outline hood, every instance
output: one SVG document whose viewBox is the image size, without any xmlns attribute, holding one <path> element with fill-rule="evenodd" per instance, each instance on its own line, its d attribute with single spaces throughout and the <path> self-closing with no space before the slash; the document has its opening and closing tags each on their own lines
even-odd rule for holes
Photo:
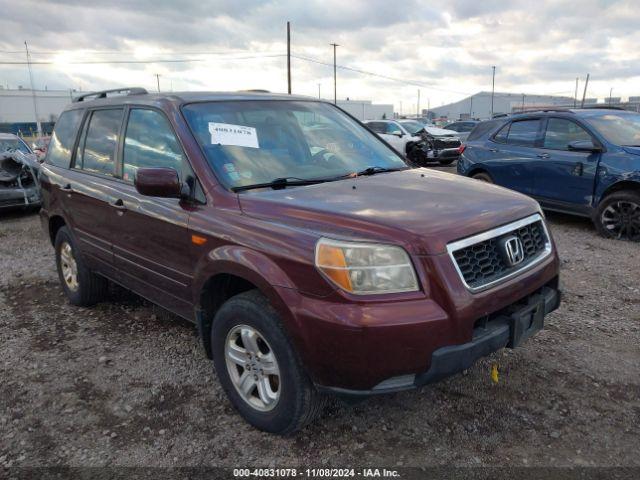
<svg viewBox="0 0 640 480">
<path fill-rule="evenodd" d="M 444 129 L 436 127 L 426 126 L 424 128 L 427 133 L 434 136 L 457 136 L 458 132 L 451 130 Z"/>
<path fill-rule="evenodd" d="M 640 147 L 632 146 L 624 146 L 623 149 L 625 151 L 628 153 L 636 155 L 640 155 Z"/>
<path fill-rule="evenodd" d="M 307 186 L 284 189 L 241 193 L 238 197 L 243 213 L 247 215 L 310 230 L 319 235 L 348 240 L 371 241 L 399 244 L 414 254 L 439 254 L 445 252 L 447 243 L 514 221 L 539 211 L 538 203 L 525 196 L 503 188 L 475 180 L 427 169 L 414 169 Z"/>
</svg>

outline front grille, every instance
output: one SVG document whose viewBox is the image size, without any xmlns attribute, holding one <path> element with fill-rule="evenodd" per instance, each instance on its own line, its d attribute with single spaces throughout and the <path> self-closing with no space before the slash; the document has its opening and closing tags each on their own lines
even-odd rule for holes
<svg viewBox="0 0 640 480">
<path fill-rule="evenodd" d="M 466 285 L 473 290 L 481 289 L 513 275 L 545 256 L 550 250 L 550 242 L 541 218 L 538 214 L 529 218 L 471 238 L 449 245 L 449 251 Z M 522 244 L 524 257 L 522 261 L 513 267 L 508 263 L 502 240 L 513 236 L 518 237 Z"/>
</svg>

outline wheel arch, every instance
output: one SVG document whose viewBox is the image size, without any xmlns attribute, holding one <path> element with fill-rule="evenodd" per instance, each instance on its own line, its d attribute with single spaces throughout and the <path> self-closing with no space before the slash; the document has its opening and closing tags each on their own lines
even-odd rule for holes
<svg viewBox="0 0 640 480">
<path fill-rule="evenodd" d="M 49 218 L 48 223 L 48 227 L 50 242 L 54 246 L 57 233 L 61 228 L 67 225 L 67 224 L 63 217 L 59 215 L 54 215 Z"/>
<path fill-rule="evenodd" d="M 640 193 L 640 178 L 637 180 L 621 180 L 608 186 L 600 195 L 598 199 L 598 205 L 608 196 L 614 193 L 622 191 L 634 191 Z"/>
<path fill-rule="evenodd" d="M 282 319 L 285 329 L 291 336 L 294 341 L 294 345 L 299 345 L 298 338 L 294 324 L 295 320 L 288 307 L 278 292 L 278 286 L 287 290 L 295 288 L 291 281 L 277 264 L 259 252 L 241 247 L 228 246 L 211 251 L 199 266 L 195 281 L 195 290 L 197 297 L 193 299 L 196 306 L 196 320 L 198 332 L 208 357 L 212 359 L 211 350 L 211 327 L 214 316 L 223 303 L 233 296 L 249 290 L 256 289 L 266 297 Z"/>
</svg>

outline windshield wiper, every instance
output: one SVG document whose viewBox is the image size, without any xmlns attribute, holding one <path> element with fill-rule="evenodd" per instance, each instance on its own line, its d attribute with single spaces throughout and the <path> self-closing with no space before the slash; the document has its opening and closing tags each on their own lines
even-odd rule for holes
<svg viewBox="0 0 640 480">
<path fill-rule="evenodd" d="M 357 176 L 368 176 L 373 175 L 378 173 L 382 173 L 398 171 L 407 169 L 408 167 L 389 168 L 377 166 L 372 166 L 364 169 L 360 171 L 355 174 Z"/>
<path fill-rule="evenodd" d="M 305 179 L 294 177 L 283 177 L 281 178 L 277 178 L 269 182 L 233 187 L 230 189 L 235 192 L 239 192 L 254 189 L 264 188 L 281 189 L 292 186 L 301 186 L 322 183 L 329 180 L 323 179 Z"/>
</svg>

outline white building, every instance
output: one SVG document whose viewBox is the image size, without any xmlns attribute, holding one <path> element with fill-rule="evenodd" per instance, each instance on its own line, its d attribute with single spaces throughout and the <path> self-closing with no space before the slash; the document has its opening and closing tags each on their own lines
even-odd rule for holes
<svg viewBox="0 0 640 480">
<path fill-rule="evenodd" d="M 33 92 L 28 89 L 4 89 L 0 88 L 0 123 L 19 123 L 36 122 L 33 98 L 33 93 L 35 93 L 38 118 L 39 122 L 54 122 L 67 104 L 71 103 L 72 99 L 76 92 L 69 90 L 37 90 Z"/>
<path fill-rule="evenodd" d="M 394 107 L 392 104 L 374 104 L 369 100 L 348 100 L 338 100 L 337 105 L 350 114 L 360 120 L 373 120 L 385 118 L 392 119 Z"/>
<path fill-rule="evenodd" d="M 487 119 L 491 117 L 491 92 L 480 92 L 457 102 L 430 109 L 436 117 L 445 117 L 451 120 L 474 118 Z M 543 95 L 532 95 L 511 93 L 495 92 L 493 100 L 493 114 L 510 113 L 515 109 L 524 107 L 545 106 L 562 106 L 573 105 L 574 97 Z M 585 103 L 596 103 L 597 99 L 586 99 Z"/>
</svg>

